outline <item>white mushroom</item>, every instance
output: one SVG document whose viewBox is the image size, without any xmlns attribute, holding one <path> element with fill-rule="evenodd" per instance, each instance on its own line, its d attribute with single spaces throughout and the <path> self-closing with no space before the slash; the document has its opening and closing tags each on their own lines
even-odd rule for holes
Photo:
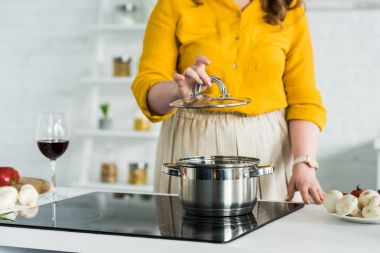
<svg viewBox="0 0 380 253">
<path fill-rule="evenodd" d="M 14 208 L 17 201 L 18 195 L 17 189 L 13 187 L 9 186 L 5 186 L 7 187 L 1 187 L 0 190 L 0 210 L 8 209 L 10 208 Z"/>
<path fill-rule="evenodd" d="M 362 217 L 362 212 L 358 206 L 357 205 L 356 209 L 353 210 L 349 215 L 349 216 L 356 217 Z"/>
<path fill-rule="evenodd" d="M 380 207 L 378 206 L 369 205 L 369 206 L 364 207 L 362 211 L 363 216 L 366 218 L 379 218 L 380 216 Z"/>
<path fill-rule="evenodd" d="M 337 190 L 332 190 L 328 192 L 327 192 L 324 199 L 323 204 L 326 210 L 331 213 L 335 213 L 336 211 L 336 204 L 339 199 L 343 197 L 343 193 Z"/>
<path fill-rule="evenodd" d="M 379 196 L 378 192 L 369 189 L 362 192 L 359 197 L 359 206 L 362 208 L 369 205 L 370 201 L 373 195 L 374 196 Z"/>
<path fill-rule="evenodd" d="M 376 196 L 372 196 L 370 200 L 369 205 L 376 206 L 380 206 L 380 195 Z"/>
<path fill-rule="evenodd" d="M 19 216 L 23 217 L 24 218 L 29 219 L 33 218 L 37 215 L 39 208 L 38 210 L 38 206 L 34 207 L 32 207 L 27 209 L 21 210 L 18 212 Z"/>
<path fill-rule="evenodd" d="M 23 205 L 36 206 L 38 201 L 38 193 L 36 189 L 31 185 L 24 185 L 20 190 L 18 198 L 19 202 Z"/>
<path fill-rule="evenodd" d="M 350 194 L 344 196 L 337 201 L 336 208 L 336 213 L 339 215 L 344 216 L 357 213 L 358 205 L 358 199 L 354 196 Z"/>
<path fill-rule="evenodd" d="M 0 187 L 0 194 L 4 192 L 10 192 L 16 195 L 18 195 L 18 192 L 16 188 L 12 186 L 3 186 L 5 187 Z"/>
</svg>

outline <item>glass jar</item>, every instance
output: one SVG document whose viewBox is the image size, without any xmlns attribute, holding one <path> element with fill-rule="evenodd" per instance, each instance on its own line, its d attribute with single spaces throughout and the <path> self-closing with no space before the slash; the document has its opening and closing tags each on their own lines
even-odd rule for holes
<svg viewBox="0 0 380 253">
<path fill-rule="evenodd" d="M 147 174 L 148 164 L 146 163 L 129 163 L 129 172 L 128 183 L 131 184 L 136 184 L 143 185 L 147 183 Z"/>
<path fill-rule="evenodd" d="M 134 130 L 137 131 L 149 131 L 151 128 L 151 122 L 146 118 L 144 114 L 141 113 L 141 111 L 137 112 L 134 119 Z"/>
<path fill-rule="evenodd" d="M 113 76 L 118 77 L 127 77 L 131 76 L 131 57 L 115 57 L 113 60 Z"/>
<path fill-rule="evenodd" d="M 101 168 L 101 182 L 108 183 L 113 183 L 117 182 L 117 165 L 114 163 L 102 163 Z"/>
<path fill-rule="evenodd" d="M 127 25 L 130 25 L 135 24 L 138 18 L 138 8 L 136 4 L 132 2 L 126 2 L 128 3 L 118 5 L 115 7 L 113 17 L 115 23 Z"/>
</svg>

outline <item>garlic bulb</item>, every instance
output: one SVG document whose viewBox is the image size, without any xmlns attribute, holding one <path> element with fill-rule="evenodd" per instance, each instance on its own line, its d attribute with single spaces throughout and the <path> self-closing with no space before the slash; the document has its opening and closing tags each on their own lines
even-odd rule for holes
<svg viewBox="0 0 380 253">
<path fill-rule="evenodd" d="M 39 197 L 37 190 L 31 185 L 24 185 L 20 190 L 18 197 L 18 201 L 23 205 L 36 206 L 38 201 L 38 195 Z"/>
<path fill-rule="evenodd" d="M 0 210 L 12 208 L 14 208 L 17 201 L 18 195 L 17 189 L 13 187 L 9 186 L 5 186 L 7 187 L 1 187 L 0 190 Z"/>
</svg>

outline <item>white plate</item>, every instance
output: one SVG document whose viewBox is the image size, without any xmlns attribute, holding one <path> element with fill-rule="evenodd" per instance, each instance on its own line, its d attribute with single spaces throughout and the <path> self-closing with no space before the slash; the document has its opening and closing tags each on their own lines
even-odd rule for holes
<svg viewBox="0 0 380 253">
<path fill-rule="evenodd" d="M 332 216 L 337 217 L 341 219 L 346 221 L 358 223 L 373 224 L 380 224 L 380 218 L 370 218 L 358 217 L 342 216 L 338 215 L 335 213 L 329 213 L 322 205 L 322 209 L 328 214 Z"/>
</svg>

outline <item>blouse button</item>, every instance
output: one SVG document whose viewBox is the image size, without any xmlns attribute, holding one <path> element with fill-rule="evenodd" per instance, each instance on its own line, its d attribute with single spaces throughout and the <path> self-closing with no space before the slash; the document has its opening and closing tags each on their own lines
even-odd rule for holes
<svg viewBox="0 0 380 253">
<path fill-rule="evenodd" d="M 241 13 L 239 11 L 236 15 L 237 17 L 241 17 Z"/>
<path fill-rule="evenodd" d="M 235 39 L 237 42 L 240 38 L 240 36 L 238 34 L 236 37 L 235 35 Z"/>
<path fill-rule="evenodd" d="M 237 64 L 235 63 L 233 63 L 232 66 L 232 68 L 236 69 L 237 68 Z"/>
</svg>

